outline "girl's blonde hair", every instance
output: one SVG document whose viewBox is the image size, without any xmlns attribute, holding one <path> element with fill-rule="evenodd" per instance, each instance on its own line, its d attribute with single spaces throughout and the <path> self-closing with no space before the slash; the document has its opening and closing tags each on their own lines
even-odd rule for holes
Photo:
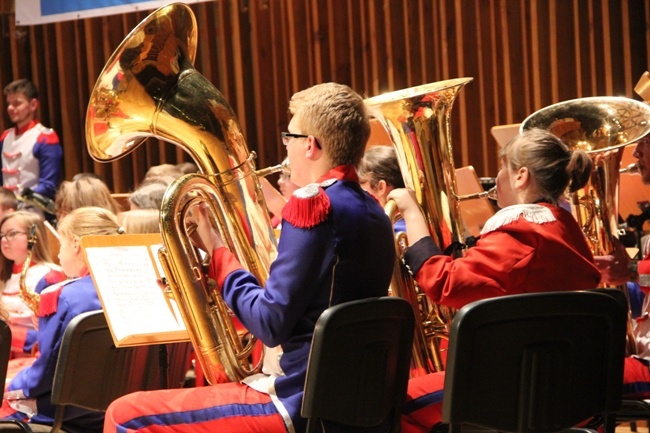
<svg viewBox="0 0 650 433">
<path fill-rule="evenodd" d="M 159 219 L 160 211 L 153 209 L 136 209 L 123 212 L 117 215 L 118 221 L 128 234 L 160 233 L 160 226 Z"/>
<path fill-rule="evenodd" d="M 21 230 L 28 234 L 33 224 L 36 228 L 36 234 L 37 240 L 33 247 L 31 261 L 32 264 L 53 262 L 51 256 L 49 249 L 49 244 L 44 222 L 40 215 L 33 212 L 25 211 L 16 211 L 4 215 L 0 220 L 0 228 L 7 221 L 11 219 L 17 219 L 21 225 Z M 12 276 L 12 269 L 14 262 L 0 255 L 0 281 L 6 281 Z"/>
<path fill-rule="evenodd" d="M 55 197 L 55 204 L 58 219 L 62 218 L 73 210 L 82 207 L 95 206 L 104 208 L 115 214 L 121 210 L 119 205 L 115 199 L 111 196 L 111 192 L 102 180 L 89 176 L 80 176 L 71 181 L 65 181 L 61 183 Z"/>
<path fill-rule="evenodd" d="M 63 218 L 60 222 L 57 229 L 62 236 L 68 239 L 79 238 L 90 235 L 113 235 L 123 232 L 118 223 L 116 215 L 109 210 L 99 207 L 81 207 L 72 211 Z"/>
<path fill-rule="evenodd" d="M 534 128 L 525 131 L 515 137 L 500 150 L 499 154 L 500 158 L 507 158 L 511 170 L 516 170 L 526 166 L 535 180 L 543 199 L 555 204 L 568 188 L 569 192 L 574 192 L 586 185 L 590 178 L 593 164 L 589 154 L 579 149 L 571 150 L 556 136 L 545 130 Z"/>
<path fill-rule="evenodd" d="M 362 158 L 370 133 L 370 125 L 369 114 L 362 97 L 348 86 L 336 83 L 321 83 L 296 93 L 292 97 L 289 103 L 289 110 L 292 115 L 297 116 L 297 121 L 301 134 L 312 135 L 316 138 L 320 146 L 327 151 L 333 166 L 349 164 L 357 165 Z"/>
</svg>

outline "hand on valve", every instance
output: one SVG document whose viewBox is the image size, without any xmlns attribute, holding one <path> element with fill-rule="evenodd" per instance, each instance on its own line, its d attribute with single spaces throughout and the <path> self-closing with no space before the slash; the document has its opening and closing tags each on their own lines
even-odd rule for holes
<svg viewBox="0 0 650 433">
<path fill-rule="evenodd" d="M 189 236 L 193 244 L 200 249 L 211 255 L 214 250 L 225 245 L 218 231 L 212 224 L 206 203 L 203 202 L 191 207 L 187 213 L 185 222 Z"/>
</svg>

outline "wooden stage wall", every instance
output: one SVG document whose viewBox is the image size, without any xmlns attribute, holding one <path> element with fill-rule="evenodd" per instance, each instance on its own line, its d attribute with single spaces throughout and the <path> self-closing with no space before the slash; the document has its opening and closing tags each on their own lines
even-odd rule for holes
<svg viewBox="0 0 650 433">
<path fill-rule="evenodd" d="M 520 122 L 529 114 L 549 104 L 580 97 L 613 95 L 634 97 L 633 86 L 648 67 L 650 0 L 222 0 L 191 5 L 197 16 L 199 37 L 196 68 L 222 91 L 236 112 L 250 148 L 258 153 L 258 167 L 276 165 L 285 155 L 279 136 L 288 124 L 287 103 L 293 92 L 321 82 L 335 81 L 347 84 L 368 97 L 388 91 L 459 77 L 475 78 L 462 90 L 452 112 L 452 139 L 457 167 L 473 164 L 480 177 L 497 175 L 496 143 L 489 133 L 492 126 Z M 31 78 L 41 90 L 41 121 L 59 132 L 64 147 L 66 180 L 79 172 L 93 171 L 103 176 L 115 192 L 127 192 L 138 183 L 150 165 L 189 160 L 183 149 L 170 144 L 151 140 L 130 155 L 110 164 L 93 162 L 86 150 L 84 120 L 91 90 L 107 59 L 128 33 L 150 12 L 142 12 L 34 26 L 16 26 L 12 0 L 0 0 L 0 88 L 17 78 Z M 0 130 L 9 127 L 4 98 L 0 98 Z"/>
</svg>

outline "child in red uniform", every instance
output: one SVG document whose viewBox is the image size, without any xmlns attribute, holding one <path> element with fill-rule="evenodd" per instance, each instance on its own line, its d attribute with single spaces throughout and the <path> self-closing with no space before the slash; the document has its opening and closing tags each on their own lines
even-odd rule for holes
<svg viewBox="0 0 650 433">
<path fill-rule="evenodd" d="M 457 259 L 444 255 L 429 235 L 424 218 L 411 191 L 404 189 L 394 190 L 388 199 L 394 199 L 405 220 L 410 248 L 404 257 L 419 284 L 433 302 L 457 308 L 476 300 L 505 295 L 530 292 L 591 289 L 598 286 L 600 275 L 582 231 L 571 214 L 557 205 L 568 185 L 571 192 L 583 187 L 589 178 L 593 162 L 584 151 L 571 151 L 552 134 L 541 130 L 529 130 L 516 137 L 500 150 L 501 168 L 497 177 L 498 204 L 502 209 L 486 222 L 476 246 L 468 250 L 465 256 Z M 440 421 L 444 379 L 444 372 L 412 378 L 409 383 L 408 400 L 403 411 L 403 432 L 428 431 Z M 570 270 L 558 278 L 557 271 Z"/>
</svg>

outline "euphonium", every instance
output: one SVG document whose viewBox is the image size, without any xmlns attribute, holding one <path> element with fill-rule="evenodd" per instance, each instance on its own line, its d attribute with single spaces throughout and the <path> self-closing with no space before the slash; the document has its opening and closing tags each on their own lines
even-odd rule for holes
<svg viewBox="0 0 650 433">
<path fill-rule="evenodd" d="M 618 205 L 619 181 L 623 148 L 640 140 L 650 132 L 650 107 L 646 104 L 632 99 L 621 97 L 588 97 L 561 102 L 542 109 L 530 115 L 521 125 L 520 130 L 535 128 L 545 129 L 559 138 L 572 150 L 579 149 L 586 151 L 590 155 L 594 165 L 594 169 L 586 186 L 571 194 L 571 206 L 574 214 L 585 235 L 594 255 L 607 255 L 613 251 L 613 239 L 619 235 Z M 628 354 L 635 353 L 633 336 L 630 328 L 628 332 Z M 627 294 L 626 287 L 620 287 L 623 291 Z"/>
<path fill-rule="evenodd" d="M 190 241 L 193 227 L 185 223 L 187 214 L 195 205 L 205 203 L 225 243 L 247 269 L 254 274 L 262 285 L 267 280 L 270 264 L 276 254 L 275 238 L 254 166 L 254 153 L 249 151 L 233 110 L 219 91 L 192 67 L 197 41 L 196 20 L 190 8 L 181 4 L 173 4 L 158 9 L 141 22 L 125 39 L 112 56 L 99 77 L 92 93 L 86 119 L 88 149 L 92 157 L 99 161 L 113 161 L 132 151 L 147 137 L 155 137 L 178 145 L 190 154 L 202 173 L 183 176 L 170 185 L 164 196 L 160 220 L 164 248 L 159 252 L 169 286 L 178 304 L 199 360 L 208 380 L 214 383 L 222 371 L 233 381 L 257 372 L 258 366 L 251 366 L 248 357 L 255 339 L 246 337 L 246 345 L 232 323 L 232 314 L 227 308 L 219 291 L 212 287 L 202 267 L 200 255 Z"/>
<path fill-rule="evenodd" d="M 22 267 L 19 279 L 19 296 L 24 303 L 36 314 L 38 313 L 40 301 L 40 295 L 28 289 L 26 285 L 26 278 L 27 272 L 30 266 L 33 252 L 33 248 L 37 241 L 37 236 L 36 232 L 37 228 L 34 223 L 29 229 L 27 243 L 27 255 Z"/>
<path fill-rule="evenodd" d="M 459 205 L 460 198 L 457 194 L 454 163 L 449 126 L 452 107 L 458 93 L 473 78 L 458 78 L 402 90 L 374 97 L 365 101 L 372 115 L 379 120 L 387 131 L 395 148 L 400 167 L 406 186 L 414 190 L 418 202 L 424 213 L 430 233 L 437 245 L 455 255 L 460 255 L 466 236 L 466 230 L 462 222 Z M 397 235 L 395 240 L 398 256 L 391 286 L 392 295 L 403 297 L 410 301 L 418 318 L 414 346 L 413 360 L 416 368 L 429 372 L 444 370 L 438 343 L 441 338 L 448 338 L 453 313 L 452 309 L 431 303 L 402 264 L 401 258 L 406 248 L 406 238 L 403 233 Z M 397 211 L 394 202 L 389 202 L 385 209 L 394 222 Z"/>
</svg>

